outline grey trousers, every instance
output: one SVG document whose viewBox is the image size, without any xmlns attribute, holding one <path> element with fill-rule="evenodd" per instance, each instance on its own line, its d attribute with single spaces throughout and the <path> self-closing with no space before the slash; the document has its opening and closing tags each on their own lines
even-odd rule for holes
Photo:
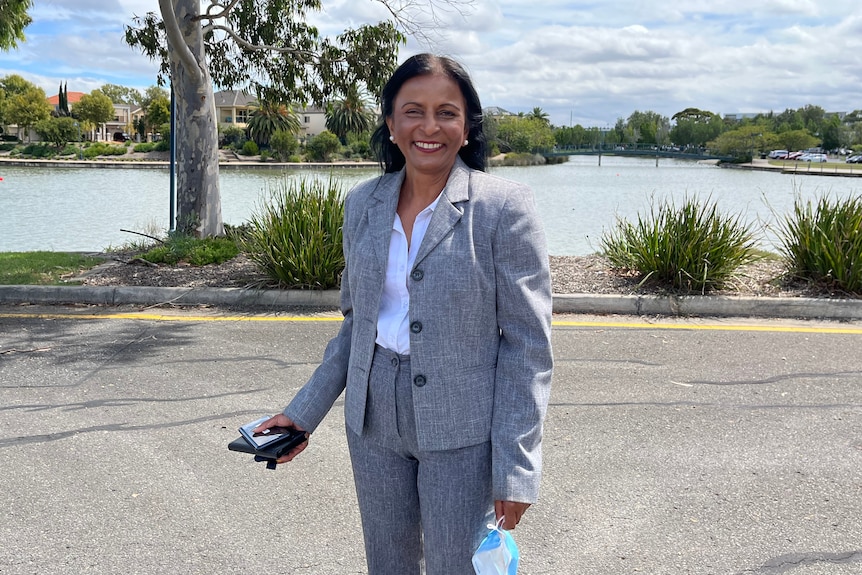
<svg viewBox="0 0 862 575">
<path fill-rule="evenodd" d="M 427 575 L 474 575 L 471 558 L 493 520 L 493 510 L 490 442 L 455 450 L 439 451 L 422 451 L 418 449 L 413 406 L 409 356 L 402 356 L 378 346 L 372 363 L 364 429 L 361 436 L 347 429 L 347 435 L 364 535 L 369 575 L 419 575 L 423 559 Z"/>
</svg>

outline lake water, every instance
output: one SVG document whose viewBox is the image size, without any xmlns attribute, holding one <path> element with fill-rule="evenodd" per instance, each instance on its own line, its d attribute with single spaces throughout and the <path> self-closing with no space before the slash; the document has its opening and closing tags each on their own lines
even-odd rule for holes
<svg viewBox="0 0 862 575">
<path fill-rule="evenodd" d="M 585 255 L 598 251 L 602 234 L 614 227 L 617 218 L 633 219 L 650 213 L 651 206 L 670 198 L 678 203 L 687 196 L 715 202 L 723 214 L 738 215 L 758 229 L 763 247 L 776 251 L 775 222 L 792 211 L 794 198 L 813 199 L 825 194 L 843 197 L 861 194 L 862 179 L 824 176 L 794 176 L 777 173 L 717 168 L 686 160 L 647 159 L 604 156 L 600 167 L 595 156 L 573 156 L 568 163 L 549 166 L 493 168 L 492 173 L 529 184 L 535 192 L 537 205 L 546 230 L 551 255 Z M 120 229 L 161 235 L 168 226 L 169 172 L 164 169 L 98 169 L 13 167 L 0 165 L 0 251 L 99 251 L 141 239 Z M 286 177 L 330 178 L 330 171 L 303 170 L 287 172 L 251 169 L 221 171 L 223 221 L 239 225 L 256 211 L 270 190 Z M 377 174 L 375 169 L 351 169 L 332 172 L 346 187 Z"/>
</svg>

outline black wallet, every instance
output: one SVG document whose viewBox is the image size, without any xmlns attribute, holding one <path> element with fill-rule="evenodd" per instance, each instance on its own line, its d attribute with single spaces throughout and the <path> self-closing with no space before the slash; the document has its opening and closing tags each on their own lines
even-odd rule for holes
<svg viewBox="0 0 862 575">
<path fill-rule="evenodd" d="M 252 422 L 241 429 L 242 435 L 228 444 L 228 450 L 253 454 L 255 461 L 266 462 L 268 469 L 276 469 L 276 460 L 307 440 L 305 432 L 290 428 L 278 428 L 278 437 L 271 440 L 262 445 L 256 445 L 264 438 L 258 439 L 255 435 L 251 441 L 246 436 L 247 430 L 256 427 L 256 422 Z M 260 421 L 267 419 L 263 417 Z"/>
</svg>

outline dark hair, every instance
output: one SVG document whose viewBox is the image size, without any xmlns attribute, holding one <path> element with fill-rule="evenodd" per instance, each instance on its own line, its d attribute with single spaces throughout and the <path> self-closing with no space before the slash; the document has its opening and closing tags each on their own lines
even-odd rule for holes
<svg viewBox="0 0 862 575">
<path fill-rule="evenodd" d="M 384 172 L 388 173 L 400 170 L 405 164 L 405 158 L 397 146 L 389 140 L 390 132 L 385 120 L 392 116 L 395 98 L 403 85 L 409 80 L 415 77 L 437 73 L 441 73 L 451 79 L 458 85 L 466 103 L 466 120 L 468 128 L 467 138 L 469 143 L 461 148 L 458 153 L 462 160 L 471 168 L 484 171 L 486 163 L 487 145 L 482 125 L 483 119 L 482 107 L 477 93 L 468 74 L 460 64 L 448 57 L 424 53 L 411 57 L 399 66 L 384 87 L 381 100 L 381 108 L 382 116 L 379 125 L 371 137 L 371 145 Z"/>
</svg>

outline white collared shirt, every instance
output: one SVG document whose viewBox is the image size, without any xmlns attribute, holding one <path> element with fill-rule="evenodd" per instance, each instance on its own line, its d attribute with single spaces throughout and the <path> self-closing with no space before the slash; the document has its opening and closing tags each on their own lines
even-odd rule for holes
<svg viewBox="0 0 862 575">
<path fill-rule="evenodd" d="M 439 194 L 436 199 L 416 216 L 408 248 L 407 238 L 400 217 L 396 214 L 391 235 L 386 273 L 378 314 L 376 343 L 385 348 L 406 356 L 410 352 L 409 323 L 409 292 L 407 286 L 408 276 L 415 263 L 416 257 L 435 209 L 440 199 Z"/>
</svg>

